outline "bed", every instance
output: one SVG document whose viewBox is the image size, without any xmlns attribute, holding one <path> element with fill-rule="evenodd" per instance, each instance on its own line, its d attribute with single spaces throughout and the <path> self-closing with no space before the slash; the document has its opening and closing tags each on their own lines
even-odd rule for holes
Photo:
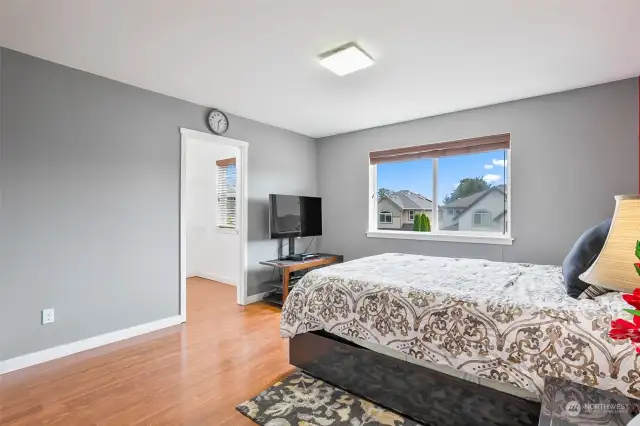
<svg viewBox="0 0 640 426">
<path fill-rule="evenodd" d="M 545 376 L 561 377 L 591 386 L 635 397 L 640 396 L 640 366 L 634 350 L 628 343 L 609 339 L 607 335 L 611 319 L 620 316 L 626 305 L 619 293 L 608 293 L 593 300 L 576 300 L 566 295 L 560 267 L 470 259 L 457 259 L 401 254 L 384 254 L 356 260 L 313 271 L 305 276 L 291 292 L 283 308 L 281 320 L 281 336 L 291 338 L 319 331 L 396 359 L 435 370 L 521 398 L 539 400 L 543 393 Z"/>
</svg>

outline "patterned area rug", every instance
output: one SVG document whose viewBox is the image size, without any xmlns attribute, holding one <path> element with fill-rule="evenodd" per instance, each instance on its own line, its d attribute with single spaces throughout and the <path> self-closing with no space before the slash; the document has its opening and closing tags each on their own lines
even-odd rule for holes
<svg viewBox="0 0 640 426">
<path fill-rule="evenodd" d="M 380 426 L 419 426 L 420 424 L 374 404 L 300 372 L 296 372 L 262 392 L 257 396 L 237 406 L 237 410 L 258 424 L 264 426 Z"/>
</svg>

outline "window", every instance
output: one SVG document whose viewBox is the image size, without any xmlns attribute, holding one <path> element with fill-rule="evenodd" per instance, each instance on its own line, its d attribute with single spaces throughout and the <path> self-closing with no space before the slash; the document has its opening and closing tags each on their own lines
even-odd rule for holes
<svg viewBox="0 0 640 426">
<path fill-rule="evenodd" d="M 491 214 L 489 211 L 483 210 L 478 210 L 474 212 L 473 217 L 473 226 L 482 227 L 486 227 L 490 226 Z"/>
<path fill-rule="evenodd" d="M 438 193 L 441 197 L 441 206 L 456 213 L 439 222 L 439 229 L 444 231 L 465 233 L 474 232 L 493 233 L 507 235 L 507 224 L 504 220 L 504 216 L 507 209 L 508 150 L 501 149 L 492 151 L 448 156 L 437 159 L 438 165 Z"/>
<path fill-rule="evenodd" d="M 388 211 L 382 211 L 379 216 L 379 220 L 381 224 L 391 224 L 392 222 L 392 213 Z"/>
<path fill-rule="evenodd" d="M 510 134 L 492 136 L 374 152 L 369 153 L 371 173 L 370 187 L 374 192 L 371 198 L 369 236 L 389 238 L 406 238 L 510 244 L 509 180 Z M 406 207 L 412 208 L 400 223 L 392 223 L 391 215 L 383 221 L 382 212 L 409 210 Z M 421 228 L 422 213 L 426 216 L 428 223 Z M 379 221 L 374 221 L 375 214 L 379 214 Z M 417 235 L 416 231 L 430 233 Z"/>
<path fill-rule="evenodd" d="M 432 206 L 433 172 L 431 160 L 420 159 L 415 161 L 385 163 L 377 166 L 376 190 L 375 205 L 374 209 L 379 217 L 376 223 L 372 223 L 371 229 L 377 229 L 408 232 L 430 232 L 430 226 Z M 423 213 L 428 218 L 422 219 Z M 383 214 L 388 215 L 383 220 Z"/>
<path fill-rule="evenodd" d="M 216 161 L 217 169 L 217 210 L 216 227 L 226 229 L 236 229 L 236 161 L 235 157 Z"/>
</svg>

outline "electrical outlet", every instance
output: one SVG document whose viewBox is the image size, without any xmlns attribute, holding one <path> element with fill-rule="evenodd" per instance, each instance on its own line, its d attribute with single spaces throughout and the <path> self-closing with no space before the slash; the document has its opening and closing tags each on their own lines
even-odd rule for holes
<svg viewBox="0 0 640 426">
<path fill-rule="evenodd" d="M 46 309 L 42 310 L 42 325 L 52 323 L 55 321 L 54 313 L 54 310 L 55 309 L 51 308 L 50 309 Z"/>
</svg>

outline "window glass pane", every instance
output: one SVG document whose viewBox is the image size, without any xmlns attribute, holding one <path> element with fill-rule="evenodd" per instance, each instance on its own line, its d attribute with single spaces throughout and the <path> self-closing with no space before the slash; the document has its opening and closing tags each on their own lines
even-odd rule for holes
<svg viewBox="0 0 640 426">
<path fill-rule="evenodd" d="M 384 230 L 396 230 L 416 232 L 429 232 L 431 228 L 432 217 L 433 163 L 431 159 L 424 159 L 415 161 L 392 163 L 377 164 L 377 204 L 378 222 L 374 228 Z M 409 214 L 413 210 L 413 215 Z M 424 218 L 420 217 L 424 214 Z"/>
<path fill-rule="evenodd" d="M 507 190 L 506 186 L 507 172 L 507 150 L 502 150 L 484 153 L 445 157 L 438 159 L 438 167 L 439 229 L 450 231 L 473 232 L 487 232 L 506 233 L 507 221 Z"/>
<path fill-rule="evenodd" d="M 481 217 L 479 213 L 475 213 L 477 214 L 474 214 L 474 225 L 480 225 L 481 223 Z"/>
<path fill-rule="evenodd" d="M 382 211 L 379 215 L 379 222 L 385 224 L 393 223 L 392 222 L 392 216 L 391 212 L 386 211 Z"/>
</svg>

